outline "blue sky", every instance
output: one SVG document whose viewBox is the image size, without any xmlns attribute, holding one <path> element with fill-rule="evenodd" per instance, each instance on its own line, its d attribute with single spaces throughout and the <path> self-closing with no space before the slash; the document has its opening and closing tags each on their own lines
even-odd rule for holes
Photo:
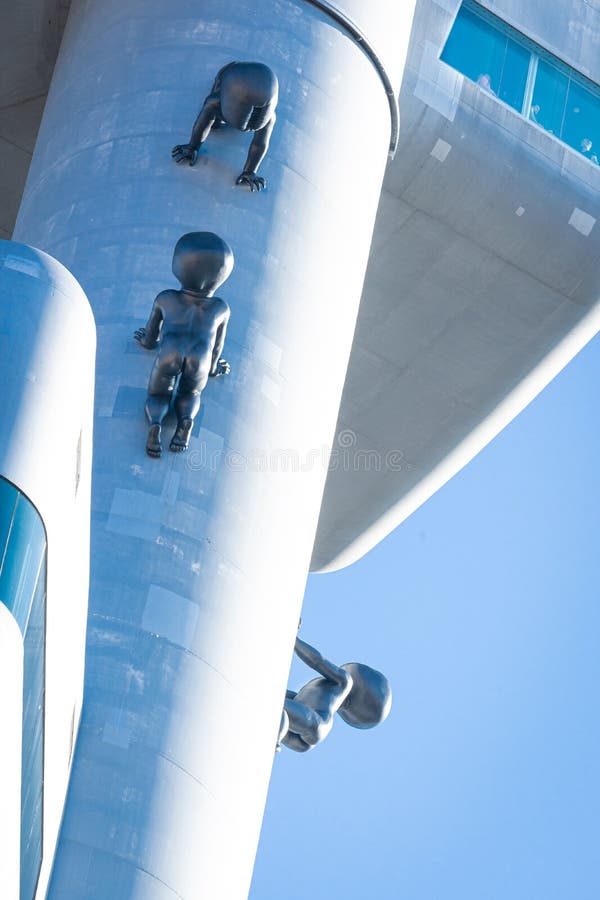
<svg viewBox="0 0 600 900">
<path fill-rule="evenodd" d="M 600 521 L 598 391 L 600 380 L 600 340 L 598 336 L 492 444 L 377 548 L 348 570 L 309 578 L 301 635 L 335 662 L 364 661 L 389 674 L 395 701 L 387 723 L 370 732 L 353 731 L 340 720 L 326 742 L 307 755 L 283 751 L 276 759 L 250 900 L 400 900 L 597 900 L 600 895 Z M 292 671 L 291 685 L 300 685 L 311 673 L 299 664 Z"/>
</svg>

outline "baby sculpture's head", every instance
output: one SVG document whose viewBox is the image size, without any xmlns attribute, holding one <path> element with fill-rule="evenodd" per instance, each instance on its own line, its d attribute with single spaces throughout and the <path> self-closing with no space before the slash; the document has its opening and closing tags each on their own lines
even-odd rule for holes
<svg viewBox="0 0 600 900">
<path fill-rule="evenodd" d="M 348 696 L 338 711 L 341 717 L 351 726 L 362 729 L 371 728 L 383 722 L 387 717 L 391 708 L 392 696 L 390 684 L 384 675 L 366 665 L 358 663 L 349 663 L 342 666 L 352 677 L 352 688 Z"/>
<path fill-rule="evenodd" d="M 184 290 L 189 290 L 204 296 L 211 296 L 214 292 L 230 275 L 234 264 L 234 258 L 232 250 L 228 243 L 212 232 L 193 232 L 183 235 L 178 241 L 174 250 L 172 269 L 174 275 L 180 282 Z"/>
<path fill-rule="evenodd" d="M 272 117 L 276 107 L 278 98 L 278 79 L 270 68 L 262 63 L 248 62 L 239 62 L 232 65 L 223 73 L 220 89 L 220 103 L 222 115 L 226 122 L 236 129 L 244 131 L 255 131 L 263 128 Z"/>
</svg>

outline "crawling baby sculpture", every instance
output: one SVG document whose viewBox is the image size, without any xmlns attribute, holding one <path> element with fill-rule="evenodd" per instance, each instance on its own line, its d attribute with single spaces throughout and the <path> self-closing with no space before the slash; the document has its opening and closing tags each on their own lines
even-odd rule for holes
<svg viewBox="0 0 600 900">
<path fill-rule="evenodd" d="M 262 63 L 250 62 L 231 62 L 218 72 L 212 87 L 194 124 L 189 143 L 174 146 L 172 155 L 177 164 L 187 160 L 191 166 L 195 165 L 199 149 L 208 137 L 212 129 L 230 125 L 238 130 L 254 132 L 244 169 L 236 180 L 236 184 L 248 184 L 253 192 L 266 188 L 265 179 L 256 174 L 260 164 L 266 154 L 276 117 L 275 113 L 278 97 L 278 80 L 272 70 Z"/>
<path fill-rule="evenodd" d="M 340 667 L 328 661 L 316 649 L 300 639 L 296 637 L 295 650 L 297 657 L 321 675 L 305 684 L 298 692 L 287 690 L 278 742 L 297 752 L 306 752 L 322 741 L 331 731 L 336 711 L 350 726 L 362 729 L 372 728 L 385 720 L 391 708 L 391 689 L 388 681 L 383 674 L 363 664 L 357 663 L 347 663 Z"/>
<path fill-rule="evenodd" d="M 169 447 L 172 452 L 184 452 L 188 447 L 194 420 L 200 408 L 201 394 L 209 378 L 229 374 L 229 364 L 221 357 L 230 311 L 227 302 L 213 296 L 215 291 L 230 275 L 234 262 L 233 252 L 226 242 L 212 232 L 193 232 L 181 237 L 175 247 L 172 266 L 173 273 L 182 285 L 181 290 L 164 290 L 156 297 L 146 326 L 136 330 L 134 337 L 147 349 L 159 349 L 150 377 L 145 408 L 149 426 L 146 450 L 149 456 L 157 458 L 162 455 L 161 426 L 172 400 L 177 419 L 177 426 Z"/>
</svg>

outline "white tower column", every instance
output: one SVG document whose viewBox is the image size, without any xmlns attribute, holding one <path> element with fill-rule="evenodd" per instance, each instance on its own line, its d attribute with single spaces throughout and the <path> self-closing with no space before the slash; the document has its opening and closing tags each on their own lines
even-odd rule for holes
<svg viewBox="0 0 600 900">
<path fill-rule="evenodd" d="M 0 714 L 2 718 L 4 738 L 0 750 L 0 790 L 3 800 L 0 809 L 0 871 L 3 877 L 3 889 L 8 900 L 17 900 L 19 893 L 20 871 L 20 838 L 21 788 L 22 718 L 23 700 L 23 646 L 21 633 L 15 620 L 4 604 L 0 602 Z"/>
<path fill-rule="evenodd" d="M 18 238 L 50 251 L 79 278 L 94 308 L 98 329 L 98 350 L 92 528 L 92 575 L 85 702 L 79 743 L 50 895 L 53 900 L 165 900 L 169 898 L 243 900 L 248 891 L 296 629 L 325 477 L 324 451 L 333 435 L 390 138 L 390 109 L 379 71 L 344 28 L 324 11 L 300 0 L 101 0 L 74 0 L 17 225 Z M 145 321 L 157 291 L 175 285 L 170 269 L 173 246 L 183 232 L 213 230 L 233 246 L 235 271 L 219 293 L 232 307 L 225 352 L 233 374 L 208 385 L 188 454 L 153 460 L 145 455 L 144 399 L 153 356 L 133 342 L 133 330 Z M 276 126 L 262 170 L 269 190 L 256 195 L 234 184 L 246 157 L 249 136 L 226 128 L 210 135 L 194 168 L 171 162 L 171 146 L 187 141 L 194 119 L 218 69 L 231 60 L 263 61 L 276 72 L 281 87 Z M 360 28 L 385 29 L 391 3 L 371 2 Z M 398 82 L 413 9 L 404 16 L 395 76 Z"/>
<path fill-rule="evenodd" d="M 54 849 L 62 817 L 83 694 L 89 568 L 92 423 L 94 387 L 95 330 L 90 307 L 80 286 L 63 266 L 43 252 L 15 242 L 2 240 L 0 244 L 0 376 L 3 400 L 0 410 L 0 839 L 0 894 L 4 900 L 30 900 L 34 889 L 38 898 L 45 897 Z"/>
</svg>

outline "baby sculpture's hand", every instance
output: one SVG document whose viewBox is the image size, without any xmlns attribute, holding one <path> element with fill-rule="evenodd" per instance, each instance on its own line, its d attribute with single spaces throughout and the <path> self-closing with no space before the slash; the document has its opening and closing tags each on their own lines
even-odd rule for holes
<svg viewBox="0 0 600 900">
<path fill-rule="evenodd" d="M 186 144 L 182 145 L 176 145 L 172 150 L 172 156 L 176 163 L 180 163 L 187 159 L 190 166 L 194 166 L 198 155 L 198 150 L 193 148 L 190 144 Z"/>
<path fill-rule="evenodd" d="M 220 358 L 214 371 L 210 373 L 211 377 L 219 377 L 230 374 L 231 369 L 230 365 L 224 358 Z"/>
<path fill-rule="evenodd" d="M 255 174 L 254 172 L 248 171 L 243 171 L 236 180 L 236 185 L 247 184 L 250 186 L 252 192 L 256 191 L 259 192 L 263 189 L 266 189 L 266 182 L 264 178 Z"/>
<path fill-rule="evenodd" d="M 144 348 L 149 349 L 153 349 L 157 346 L 157 342 L 153 343 L 148 343 L 147 338 L 147 333 L 145 327 L 139 327 L 134 333 L 134 337 Z"/>
</svg>

